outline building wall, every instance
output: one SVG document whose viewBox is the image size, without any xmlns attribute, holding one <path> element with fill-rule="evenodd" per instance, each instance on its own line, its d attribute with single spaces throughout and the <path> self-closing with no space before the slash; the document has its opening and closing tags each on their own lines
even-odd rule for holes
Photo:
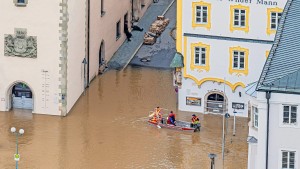
<svg viewBox="0 0 300 169">
<path fill-rule="evenodd" d="M 183 54 L 185 65 L 182 71 L 183 78 L 182 85 L 179 89 L 179 109 L 187 111 L 205 112 L 203 101 L 204 101 L 207 94 L 214 90 L 223 91 L 225 86 L 219 84 L 225 81 L 226 97 L 228 100 L 228 112 L 232 114 L 232 102 L 243 103 L 245 108 L 238 113 L 239 116 L 248 116 L 247 101 L 245 97 L 245 92 L 243 88 L 248 84 L 253 82 L 258 79 L 267 56 L 274 40 L 275 31 L 268 30 L 270 11 L 275 11 L 282 12 L 286 1 L 266 1 L 267 4 L 260 4 L 261 1 L 245 0 L 247 1 L 214 1 L 210 0 L 204 1 L 187 0 L 187 1 L 178 0 L 177 5 L 177 45 L 177 51 Z M 232 7 L 237 7 L 246 9 L 246 29 L 235 29 L 232 25 L 233 11 Z M 232 67 L 233 58 L 232 53 L 233 50 L 246 50 L 245 69 L 242 71 L 235 71 Z M 201 24 L 194 23 L 195 5 L 203 5 L 208 6 L 208 24 Z M 206 47 L 206 66 L 193 66 L 193 52 L 194 46 Z M 203 103 L 201 107 L 187 106 L 184 99 L 189 95 L 188 90 L 194 90 Z"/>
<path fill-rule="evenodd" d="M 107 63 L 117 50 L 124 42 L 126 38 L 124 31 L 124 16 L 127 12 L 128 16 L 129 29 L 130 28 L 132 19 L 132 9 L 131 0 L 121 0 L 123 1 L 115 0 L 103 0 L 103 9 L 105 14 L 101 15 L 101 1 L 97 0 L 91 0 L 90 3 L 90 48 L 90 72 L 89 76 L 91 81 L 98 73 L 99 65 L 99 53 L 101 42 L 104 42 L 104 59 Z M 145 0 L 145 7 L 142 9 L 137 9 L 138 12 L 137 17 L 141 18 L 152 1 L 150 0 Z M 117 40 L 116 35 L 116 25 L 119 20 L 120 22 L 120 27 L 121 35 Z M 134 0 L 134 7 L 140 8 L 141 0 L 136 1 Z"/>
<path fill-rule="evenodd" d="M 131 0 L 133 3 L 133 20 L 134 20 L 138 21 L 144 14 L 149 6 L 152 4 L 153 0 Z"/>
<path fill-rule="evenodd" d="M 274 9 L 278 8 L 282 10 L 285 6 L 286 0 L 282 0 L 264 1 L 267 2 L 277 2 L 273 5 L 269 5 L 259 4 L 260 0 L 228 0 L 224 1 L 218 0 L 208 0 L 202 1 L 211 5 L 211 24 L 210 28 L 203 27 L 199 26 L 193 26 L 192 22 L 193 10 L 192 6 L 194 2 L 200 2 L 193 0 L 185 0 L 183 6 L 183 12 L 182 14 L 184 19 L 182 20 L 183 30 L 184 33 L 191 33 L 211 35 L 234 37 L 253 39 L 269 40 L 273 41 L 275 32 L 271 34 L 267 34 L 268 16 L 268 9 Z M 231 19 L 231 13 L 230 6 L 240 5 L 245 7 L 249 7 L 249 31 L 243 31 L 237 30 L 231 31 L 230 27 Z"/>
<path fill-rule="evenodd" d="M 179 92 L 179 110 L 202 112 L 206 112 L 204 108 L 205 106 L 205 97 L 207 93 L 211 93 L 214 91 L 224 92 L 224 77 L 226 82 L 225 93 L 228 100 L 228 111 L 231 115 L 234 110 L 232 107 L 232 102 L 240 103 L 244 103 L 245 107 L 243 110 L 237 110 L 240 112 L 236 115 L 247 117 L 248 113 L 246 95 L 243 87 L 252 82 L 256 81 L 259 76 L 266 59 L 266 54 L 271 47 L 270 44 L 257 43 L 229 40 L 220 40 L 196 37 L 184 37 L 185 44 L 183 50 L 185 66 L 183 69 L 183 76 L 188 78 L 182 78 L 183 84 Z M 233 47 L 241 47 L 249 50 L 248 58 L 245 65 L 248 67 L 248 71 L 244 73 L 230 73 L 230 69 L 231 65 L 230 60 L 232 56 L 229 49 Z M 200 43 L 209 46 L 209 60 L 208 67 L 204 68 L 197 67 L 193 67 L 192 50 L 194 44 L 198 44 Z M 187 90 L 191 90 L 197 93 L 197 98 L 201 98 L 202 103 L 200 107 L 190 106 L 186 105 L 185 98 L 191 96 Z M 241 96 L 239 96 L 239 92 L 241 92 Z"/>
<path fill-rule="evenodd" d="M 67 111 L 69 111 L 73 106 L 82 93 L 84 89 L 84 64 L 82 63 L 85 56 L 86 41 L 85 43 L 86 37 L 86 24 L 85 26 L 86 18 L 86 1 L 76 1 L 68 0 L 68 10 L 69 14 L 68 31 L 68 49 L 67 76 L 68 83 L 67 86 Z"/>
<path fill-rule="evenodd" d="M 298 142 L 300 135 L 300 127 L 299 122 L 300 118 L 299 115 L 300 95 L 288 94 L 271 93 L 270 105 L 269 138 L 269 168 L 281 168 L 281 164 L 282 160 L 281 151 L 284 150 L 292 151 L 296 151 L 296 163 L 295 167 L 299 169 L 300 165 L 299 162 L 300 158 L 299 154 L 300 150 L 300 146 Z M 257 99 L 261 108 L 259 111 L 259 120 L 258 141 L 257 168 L 265 168 L 266 154 L 266 138 L 267 110 L 267 106 L 264 92 L 258 92 Z M 282 124 L 283 116 L 283 105 L 297 105 L 297 125 Z"/>
<path fill-rule="evenodd" d="M 34 101 L 34 107 L 33 112 L 43 114 L 58 114 L 58 93 L 59 84 L 58 80 L 59 68 L 59 28 L 59 19 L 60 15 L 59 2 L 47 0 L 45 1 L 29 1 L 26 7 L 16 7 L 13 1 L 3 1 L 0 7 L 0 11 L 6 15 L 0 15 L 0 19 L 2 22 L 0 29 L 0 55 L 1 59 L 0 66 L 0 74 L 1 78 L 0 85 L 0 110 L 5 111 L 9 110 L 9 106 L 11 102 L 11 89 L 16 82 L 24 82 L 30 87 L 33 93 Z M 37 40 L 37 58 L 27 58 L 8 56 L 4 56 L 4 34 L 14 34 L 14 28 L 26 28 L 27 32 L 27 36 L 36 36 Z M 45 81 L 49 84 L 46 96 L 45 98 L 44 87 Z M 47 72 L 47 77 L 46 79 L 43 71 Z"/>
</svg>

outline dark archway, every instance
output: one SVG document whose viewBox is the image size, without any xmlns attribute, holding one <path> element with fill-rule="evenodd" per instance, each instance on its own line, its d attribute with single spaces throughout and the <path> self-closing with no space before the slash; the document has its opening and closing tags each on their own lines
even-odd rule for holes
<svg viewBox="0 0 300 169">
<path fill-rule="evenodd" d="M 27 109 L 33 110 L 33 103 L 34 105 L 33 98 L 33 94 L 29 86 L 22 82 L 18 82 L 12 86 L 11 93 L 11 107 L 9 108 Z"/>
</svg>

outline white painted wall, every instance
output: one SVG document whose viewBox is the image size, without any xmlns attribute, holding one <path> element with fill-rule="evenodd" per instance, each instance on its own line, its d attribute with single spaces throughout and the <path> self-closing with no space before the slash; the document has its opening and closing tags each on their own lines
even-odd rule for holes
<svg viewBox="0 0 300 169">
<path fill-rule="evenodd" d="M 243 38 L 255 39 L 270 40 L 274 40 L 274 34 L 267 35 L 266 31 L 267 27 L 267 8 L 274 8 L 278 7 L 283 9 L 287 0 L 272 0 L 272 2 L 277 2 L 278 6 L 273 6 L 257 4 L 257 0 L 242 0 L 243 2 L 247 1 L 252 3 L 239 3 L 234 1 L 226 0 L 206 0 L 203 2 L 211 3 L 211 28 L 212 29 L 208 30 L 202 27 L 192 28 L 192 2 L 200 2 L 193 0 L 185 0 L 183 4 L 183 13 L 182 11 L 183 17 L 183 33 L 189 33 L 210 35 L 223 36 Z M 247 34 L 243 31 L 238 31 L 230 32 L 230 5 L 237 5 L 239 4 L 250 7 L 249 18 L 249 31 Z"/>
<path fill-rule="evenodd" d="M 59 62 L 59 51 L 60 47 L 59 34 L 59 19 L 60 15 L 59 10 L 59 1 L 45 0 L 43 1 L 33 0 L 28 2 L 27 7 L 16 7 L 13 1 L 5 1 L 1 2 L 0 10 L 1 12 L 0 19 L 2 23 L 0 29 L 0 55 L 1 59 L 0 66 L 0 75 L 1 79 L 0 84 L 0 111 L 7 111 L 9 99 L 7 91 L 15 81 L 22 81 L 29 85 L 32 90 L 34 98 L 34 113 L 58 115 L 58 95 L 57 97 L 59 82 L 58 84 Z M 4 56 L 4 34 L 14 34 L 14 28 L 27 28 L 27 36 L 37 36 L 37 59 Z M 42 70 L 47 70 L 49 73 L 49 77 L 51 82 L 49 88 L 49 95 L 46 108 L 42 108 L 45 103 L 42 99 L 42 86 L 44 79 L 42 76 Z"/>
<path fill-rule="evenodd" d="M 208 91 L 213 90 L 223 91 L 224 85 L 220 85 L 215 82 L 207 81 L 199 86 L 190 78 L 193 77 L 199 81 L 205 78 L 216 79 L 225 79 L 232 84 L 240 82 L 246 85 L 255 81 L 259 78 L 261 71 L 266 59 L 266 52 L 269 51 L 272 45 L 264 43 L 244 42 L 239 41 L 215 39 L 195 37 L 186 37 L 186 45 L 183 38 L 182 47 L 183 47 L 181 52 L 186 60 L 185 65 L 185 69 L 183 69 L 183 75 L 186 74 L 185 78 L 182 79 L 182 86 L 179 92 L 179 109 L 187 111 L 204 112 L 204 97 Z M 208 0 L 204 1 L 211 4 L 211 28 L 209 29 L 202 27 L 192 27 L 192 21 L 193 12 L 192 7 L 192 2 L 200 2 L 193 0 L 188 0 L 182 3 L 182 28 L 182 34 L 187 33 L 205 35 L 210 35 L 224 37 L 273 41 L 275 34 L 267 35 L 267 15 L 268 17 L 267 8 L 279 8 L 283 9 L 286 2 L 286 0 L 283 1 L 275 0 L 271 2 L 277 2 L 277 6 L 258 4 L 256 0 L 235 1 Z M 238 47 L 239 46 L 249 50 L 248 63 L 249 70 L 247 75 L 242 74 L 238 76 L 236 73 L 230 74 L 229 70 L 230 58 L 229 47 Z M 191 44 L 200 42 L 210 46 L 210 50 L 209 61 L 210 69 L 209 71 L 193 69 L 190 68 L 191 61 Z M 231 33 L 230 28 L 230 5 L 239 5 L 239 4 L 249 7 L 249 32 L 239 31 L 235 30 Z M 231 107 L 232 102 L 245 103 L 245 109 L 242 113 L 236 115 L 247 116 L 247 104 L 248 100 L 245 96 L 244 98 L 245 92 L 240 86 L 234 91 L 226 85 L 226 95 L 229 102 L 229 113 L 233 112 Z M 202 104 L 201 108 L 192 106 L 185 105 L 185 98 L 190 95 L 188 90 L 196 91 L 197 95 L 202 99 Z M 237 96 L 239 92 L 242 92 L 242 97 Z"/>
<path fill-rule="evenodd" d="M 205 113 L 206 112 L 205 107 L 205 97 L 207 93 L 212 92 L 219 92 L 223 94 L 224 94 L 224 85 L 225 84 L 216 82 L 208 81 L 203 83 L 200 88 L 198 88 L 196 83 L 192 80 L 190 79 L 186 79 L 184 85 L 179 89 L 179 93 L 178 97 L 179 101 L 179 110 L 186 111 L 190 111 L 194 112 Z M 236 110 L 237 114 L 235 115 L 240 116 L 247 117 L 248 115 L 248 104 L 245 100 L 244 89 L 241 87 L 237 87 L 234 93 L 232 90 L 229 86 L 225 85 L 225 96 L 227 97 L 228 101 L 228 113 L 233 116 L 233 112 L 234 110 L 232 107 L 232 102 L 244 103 L 245 109 L 243 110 Z M 201 98 L 201 106 L 196 106 L 186 105 L 186 97 L 192 97 Z M 239 97 L 239 92 L 241 92 L 243 97 Z"/>
<path fill-rule="evenodd" d="M 69 0 L 68 3 L 69 20 L 68 25 L 68 57 L 67 55 L 68 61 L 68 72 L 67 79 L 68 77 L 67 92 L 67 110 L 68 113 L 82 93 L 84 88 L 84 65 L 82 62 L 86 55 L 85 51 L 86 45 L 86 33 L 85 35 L 86 27 L 86 1 L 75 1 Z"/>
<path fill-rule="evenodd" d="M 285 150 L 296 151 L 296 168 L 300 167 L 299 161 L 300 159 L 299 155 L 300 151 L 299 139 L 300 137 L 300 130 L 299 119 L 300 121 L 299 113 L 300 111 L 298 106 L 297 111 L 297 120 L 298 124 L 294 126 L 286 125 L 282 125 L 283 109 L 283 104 L 292 105 L 300 105 L 300 96 L 292 94 L 286 94 L 272 93 L 270 101 L 270 114 L 269 151 L 269 168 L 275 169 L 277 168 L 281 168 L 281 150 Z M 257 168 L 264 168 L 266 159 L 266 134 L 267 112 L 266 105 L 265 93 L 261 92 L 258 92 L 257 99 L 258 100 L 260 109 L 259 110 L 259 120 L 258 141 Z"/>
<path fill-rule="evenodd" d="M 205 78 L 213 78 L 224 79 L 232 84 L 242 82 L 245 86 L 250 83 L 256 81 L 259 77 L 261 71 L 266 59 L 266 51 L 270 50 L 271 46 L 270 44 L 266 44 L 243 42 L 209 39 L 192 37 L 188 37 L 187 39 L 186 56 L 186 74 L 195 77 L 199 81 Z M 188 90 L 197 91 L 198 97 L 202 98 L 203 106 L 204 104 L 204 97 L 209 91 L 214 90 L 223 91 L 224 87 L 223 83 L 219 84 L 216 82 L 208 81 L 202 84 L 199 88 L 195 82 L 189 78 L 182 78 L 183 85 L 179 92 L 179 110 L 200 112 L 204 112 L 204 107 L 200 108 L 195 108 L 195 106 L 189 106 L 185 105 L 185 100 L 186 96 L 190 96 Z M 248 75 L 243 75 L 237 76 L 235 73 L 231 74 L 229 72 L 229 67 L 231 66 L 229 62 L 230 55 L 229 48 L 231 47 L 235 47 L 238 46 L 249 49 L 248 64 L 249 70 Z M 197 69 L 191 70 L 189 65 L 191 64 L 191 44 L 200 42 L 210 45 L 210 52 L 209 61 L 210 69 L 207 73 L 205 70 L 199 72 Z M 228 109 L 229 113 L 233 112 L 232 106 L 232 102 L 245 103 L 245 110 L 237 114 L 239 116 L 247 116 L 248 112 L 247 105 L 248 100 L 245 97 L 245 93 L 244 89 L 240 85 L 234 92 L 227 84 L 225 88 L 228 100 L 229 105 Z M 239 92 L 242 92 L 242 97 L 239 97 Z"/>
<path fill-rule="evenodd" d="M 242 82 L 246 85 L 255 81 L 259 78 L 261 72 L 264 64 L 266 60 L 266 51 L 270 51 L 271 45 L 269 44 L 264 44 L 244 42 L 231 41 L 210 39 L 190 37 L 187 38 L 186 57 L 186 73 L 195 77 L 199 80 L 203 78 L 207 78 L 211 77 L 216 78 L 225 79 L 233 84 L 238 82 Z M 193 62 L 191 59 L 191 44 L 194 43 L 199 43 L 199 42 L 210 45 L 210 56 L 209 61 L 210 69 L 207 73 L 204 69 L 204 71 L 200 72 L 196 70 L 190 70 L 189 65 Z M 236 47 L 238 46 L 249 49 L 248 63 L 249 71 L 248 75 L 237 76 L 236 73 L 230 74 L 229 72 L 230 62 L 230 57 L 233 57 L 229 52 L 229 47 Z"/>
</svg>

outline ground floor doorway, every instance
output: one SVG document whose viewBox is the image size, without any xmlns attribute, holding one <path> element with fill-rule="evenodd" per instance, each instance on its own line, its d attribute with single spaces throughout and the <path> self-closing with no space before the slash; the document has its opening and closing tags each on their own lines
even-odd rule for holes
<svg viewBox="0 0 300 169">
<path fill-rule="evenodd" d="M 11 100 L 11 108 L 28 109 L 33 109 L 33 98 L 31 89 L 25 84 L 21 82 L 16 84 L 12 87 Z"/>
<path fill-rule="evenodd" d="M 221 113 L 226 112 L 227 106 L 227 101 L 223 94 L 219 93 L 211 93 L 207 94 L 205 102 L 206 110 L 208 112 L 217 113 Z"/>
</svg>

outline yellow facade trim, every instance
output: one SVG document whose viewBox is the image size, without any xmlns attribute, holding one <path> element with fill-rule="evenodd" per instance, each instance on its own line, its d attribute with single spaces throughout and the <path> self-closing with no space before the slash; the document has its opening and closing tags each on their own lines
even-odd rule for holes
<svg viewBox="0 0 300 169">
<path fill-rule="evenodd" d="M 230 31 L 232 32 L 236 30 L 241 31 L 243 31 L 247 33 L 249 32 L 249 15 L 250 11 L 249 6 L 245 6 L 238 4 L 240 5 L 231 5 L 230 8 Z M 246 14 L 245 21 L 245 25 L 244 27 L 240 27 L 234 26 L 234 9 L 245 10 L 245 16 Z"/>
<path fill-rule="evenodd" d="M 198 2 L 192 2 L 192 26 L 193 28 L 200 27 L 205 27 L 206 29 L 210 29 L 211 27 L 211 3 L 207 3 L 202 1 Z M 199 6 L 206 6 L 207 8 L 207 23 L 197 23 L 196 20 L 196 7 Z"/>
<path fill-rule="evenodd" d="M 204 44 L 200 42 L 198 43 L 191 43 L 191 61 L 190 68 L 191 70 L 198 69 L 196 70 L 200 71 L 204 70 L 208 72 L 210 69 L 209 61 L 210 59 L 210 45 Z M 195 59 L 195 47 L 205 48 L 205 65 L 197 65 L 194 63 Z M 199 62 L 201 62 L 201 56 L 200 54 Z"/>
<path fill-rule="evenodd" d="M 235 47 L 230 47 L 229 50 L 229 60 L 230 58 L 229 67 L 229 72 L 230 74 L 237 73 L 235 74 L 239 76 L 243 74 L 246 76 L 248 75 L 248 63 L 249 49 L 243 48 L 239 46 Z M 233 66 L 233 53 L 234 51 L 243 52 L 245 53 L 244 64 L 244 69 L 234 69 Z"/>
<path fill-rule="evenodd" d="M 177 17 L 176 24 L 177 22 L 176 27 L 176 48 L 177 52 L 182 53 L 182 35 L 183 37 L 182 30 L 182 11 L 183 5 L 181 4 L 183 4 L 182 0 L 177 0 L 177 14 L 176 19 Z"/>
<path fill-rule="evenodd" d="M 266 58 L 268 58 L 270 51 L 266 51 Z"/>
<path fill-rule="evenodd" d="M 276 29 L 271 29 L 271 13 L 282 13 L 283 11 L 283 9 L 277 7 L 275 8 L 268 8 L 267 11 L 267 18 L 268 16 L 267 23 L 267 28 L 266 33 L 269 35 L 274 34 L 276 33 Z M 276 21 L 277 23 L 277 20 Z M 277 25 L 278 27 L 278 24 Z"/>
<path fill-rule="evenodd" d="M 184 37 L 184 66 L 185 64 L 183 71 L 183 77 L 186 78 L 192 79 L 196 84 L 200 86 L 201 85 L 205 82 L 210 81 L 222 83 L 224 83 L 230 87 L 232 90 L 233 91 L 239 86 L 243 87 L 244 88 L 245 88 L 245 84 L 241 82 L 233 83 L 235 84 L 228 82 L 230 81 L 226 81 L 224 82 L 224 79 L 208 77 L 209 78 L 204 78 L 200 80 L 199 80 L 195 77 L 191 75 L 189 75 L 186 73 L 187 65 L 186 67 L 187 63 L 187 37 Z"/>
</svg>

